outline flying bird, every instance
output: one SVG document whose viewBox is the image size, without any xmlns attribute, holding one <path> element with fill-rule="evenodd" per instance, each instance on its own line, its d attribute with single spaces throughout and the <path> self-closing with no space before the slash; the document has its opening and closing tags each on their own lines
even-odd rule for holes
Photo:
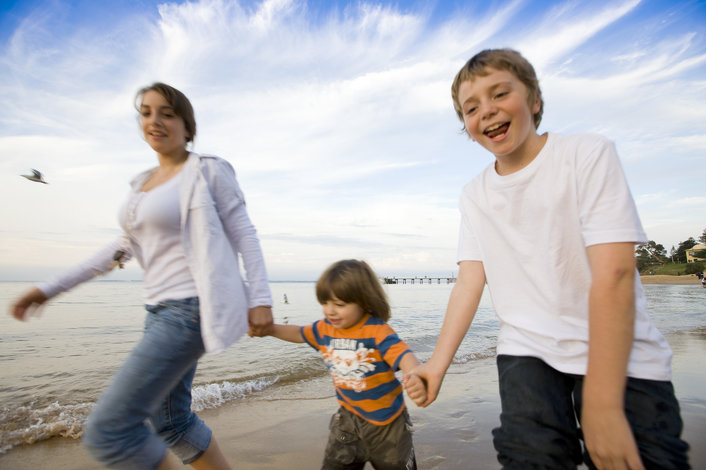
<svg viewBox="0 0 706 470">
<path fill-rule="evenodd" d="M 37 182 L 45 184 L 49 184 L 44 180 L 44 178 L 41 172 L 35 169 L 31 169 L 32 171 L 32 175 L 19 175 L 26 178 L 31 181 Z"/>
</svg>

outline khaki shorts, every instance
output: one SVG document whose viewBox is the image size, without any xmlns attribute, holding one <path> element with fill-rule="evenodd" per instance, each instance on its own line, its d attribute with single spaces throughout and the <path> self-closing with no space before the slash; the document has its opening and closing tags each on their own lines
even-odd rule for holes
<svg viewBox="0 0 706 470">
<path fill-rule="evenodd" d="M 412 441 L 411 423 L 406 408 L 399 417 L 389 424 L 380 426 L 371 423 L 341 407 L 333 416 L 329 425 L 330 433 L 325 453 L 322 470 L 362 470 L 366 462 L 370 462 L 376 470 L 417 470 Z"/>
</svg>

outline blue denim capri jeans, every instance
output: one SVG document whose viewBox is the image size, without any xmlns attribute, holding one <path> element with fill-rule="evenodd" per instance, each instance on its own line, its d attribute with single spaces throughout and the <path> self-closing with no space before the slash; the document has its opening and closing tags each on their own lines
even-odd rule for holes
<svg viewBox="0 0 706 470">
<path fill-rule="evenodd" d="M 205 352 L 200 331 L 199 302 L 197 297 L 146 306 L 147 312 L 144 334 L 101 397 L 88 419 L 83 438 L 84 445 L 93 457 L 104 466 L 117 469 L 150 470 L 156 469 L 165 457 L 167 447 L 186 464 L 198 459 L 210 445 L 211 431 L 191 409 L 191 388 L 198 360 Z"/>
<path fill-rule="evenodd" d="M 591 470 L 596 468 L 581 445 L 582 436 L 579 423 L 582 398 L 583 376 L 562 373 L 554 369 L 538 358 L 518 356 L 498 355 L 497 360 L 502 410 L 500 427 L 493 430 L 494 445 L 498 453 L 498 460 L 505 469 L 576 469 L 578 464 L 585 463 Z M 678 405 L 671 382 L 628 378 L 625 396 L 625 407 L 626 415 L 637 443 L 643 464 L 647 470 L 690 469 L 687 454 L 689 445 L 680 438 L 683 426 Z"/>
</svg>

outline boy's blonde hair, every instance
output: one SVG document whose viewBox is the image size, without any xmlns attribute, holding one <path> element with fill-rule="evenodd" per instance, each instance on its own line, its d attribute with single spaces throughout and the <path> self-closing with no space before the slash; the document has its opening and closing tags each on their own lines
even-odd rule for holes
<svg viewBox="0 0 706 470">
<path fill-rule="evenodd" d="M 505 48 L 506 49 L 486 49 L 473 56 L 461 69 L 457 74 L 452 84 L 451 91 L 454 108 L 460 120 L 464 123 L 462 105 L 459 101 L 458 95 L 461 84 L 467 81 L 472 81 L 476 76 L 488 76 L 487 67 L 510 72 L 515 75 L 525 86 L 528 92 L 528 103 L 531 110 L 534 105 L 535 101 L 539 97 L 540 104 L 539 111 L 533 115 L 535 128 L 538 128 L 542 118 L 544 104 L 538 80 L 533 66 L 517 51 Z"/>
<path fill-rule="evenodd" d="M 364 261 L 351 259 L 336 262 L 325 270 L 316 283 L 316 294 L 318 301 L 322 304 L 335 298 L 347 303 L 354 303 L 361 307 L 363 311 L 384 321 L 388 321 L 390 317 L 390 307 L 385 293 L 379 280 L 370 266 Z"/>
</svg>

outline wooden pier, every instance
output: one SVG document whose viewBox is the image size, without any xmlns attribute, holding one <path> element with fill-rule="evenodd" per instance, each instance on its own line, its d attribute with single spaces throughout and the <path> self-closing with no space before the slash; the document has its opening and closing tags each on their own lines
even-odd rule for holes
<svg viewBox="0 0 706 470">
<path fill-rule="evenodd" d="M 456 277 L 431 277 L 425 276 L 423 277 L 387 277 L 381 278 L 384 284 L 427 284 L 440 284 L 444 283 L 447 284 L 451 284 L 456 282 Z"/>
</svg>

